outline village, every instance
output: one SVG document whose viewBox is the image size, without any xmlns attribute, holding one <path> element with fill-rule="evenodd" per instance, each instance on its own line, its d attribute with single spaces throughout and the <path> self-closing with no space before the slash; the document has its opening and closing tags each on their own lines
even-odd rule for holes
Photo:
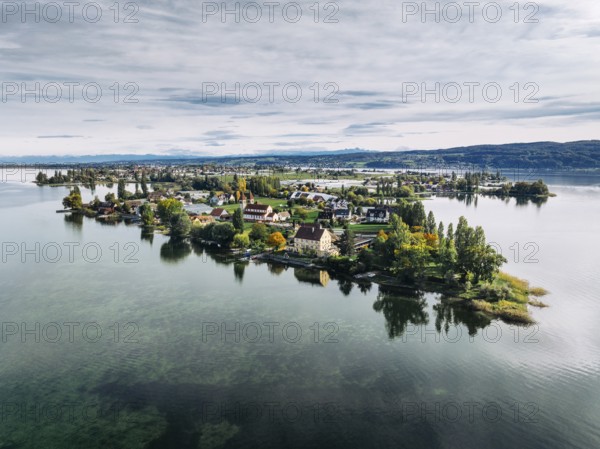
<svg viewBox="0 0 600 449">
<path fill-rule="evenodd" d="M 421 232 L 426 220 L 423 200 L 435 195 L 457 192 L 464 193 L 478 193 L 514 190 L 514 186 L 498 173 L 494 174 L 486 172 L 457 174 L 453 171 L 444 173 L 404 171 L 373 173 L 353 170 L 279 169 L 258 169 L 214 167 L 131 167 L 106 169 L 83 168 L 67 170 L 66 174 L 56 170 L 52 177 L 40 171 L 36 179 L 39 184 L 74 183 L 75 187 L 63 202 L 65 209 L 81 210 L 85 215 L 103 220 L 123 220 L 142 223 L 143 227 L 179 238 L 186 237 L 234 251 L 250 249 L 256 254 L 268 248 L 310 257 L 347 256 L 369 246 L 379 233 L 389 231 L 390 216 L 396 213 L 412 226 L 414 232 Z M 102 201 L 97 196 L 89 203 L 81 204 L 78 182 L 93 190 L 97 182 L 113 186 L 115 179 L 118 185 L 117 194 L 108 193 Z M 534 187 L 542 190 L 536 183 L 516 183 L 527 189 Z"/>
<path fill-rule="evenodd" d="M 200 191 L 154 192 L 148 193 L 147 198 L 124 200 L 120 205 L 117 198 L 108 197 L 105 201 L 82 204 L 83 210 L 95 210 L 95 216 L 100 219 L 122 219 L 132 222 L 143 222 L 144 211 L 149 208 L 153 211 L 154 219 L 145 223 L 159 229 L 168 228 L 169 223 L 162 223 L 158 211 L 160 206 L 169 200 L 181 203 L 181 209 L 186 213 L 192 227 L 190 231 L 213 224 L 232 223 L 237 210 L 241 211 L 245 231 L 251 232 L 254 224 L 260 225 L 271 231 L 287 237 L 285 243 L 277 245 L 278 250 L 284 248 L 299 255 L 323 257 L 341 254 L 337 244 L 345 227 L 361 225 L 361 233 L 356 240 L 355 246 L 359 248 L 368 245 L 378 231 L 387 227 L 392 209 L 389 205 L 377 205 L 373 207 L 355 208 L 352 203 L 331 194 L 299 190 L 290 194 L 287 200 L 267 198 L 256 199 L 252 192 L 236 192 L 232 194 L 218 192 L 210 196 L 210 192 Z M 234 245 L 233 240 L 222 245 L 240 249 L 240 245 Z M 305 205 L 300 207 L 295 204 Z"/>
</svg>

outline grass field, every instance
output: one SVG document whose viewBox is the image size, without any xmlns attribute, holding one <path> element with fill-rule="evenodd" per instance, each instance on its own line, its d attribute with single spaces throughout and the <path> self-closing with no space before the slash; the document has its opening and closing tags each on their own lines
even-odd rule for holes
<svg viewBox="0 0 600 449">
<path fill-rule="evenodd" d="M 274 208 L 279 208 L 280 210 L 287 209 L 287 199 L 275 199 L 271 198 L 255 197 L 255 202 L 261 204 L 265 204 L 269 205 Z M 228 204 L 220 206 L 216 206 L 222 208 L 226 210 L 230 213 L 234 213 L 232 212 L 239 207 L 239 202 L 234 204 Z"/>
<path fill-rule="evenodd" d="M 356 233 L 358 232 L 363 233 L 372 233 L 376 234 L 382 229 L 387 232 L 392 228 L 387 224 L 350 224 L 350 229 Z"/>
</svg>

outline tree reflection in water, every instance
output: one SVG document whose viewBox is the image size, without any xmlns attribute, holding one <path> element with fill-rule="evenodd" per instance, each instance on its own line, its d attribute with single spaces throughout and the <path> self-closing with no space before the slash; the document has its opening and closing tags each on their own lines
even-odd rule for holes
<svg viewBox="0 0 600 449">
<path fill-rule="evenodd" d="M 426 325 L 429 321 L 429 317 L 425 308 L 427 304 L 422 292 L 418 292 L 407 290 L 390 290 L 380 286 L 377 298 L 373 305 L 373 309 L 377 312 L 382 312 L 386 320 L 386 328 L 389 338 L 393 339 L 401 336 L 406 332 L 406 328 L 409 323 L 415 325 Z"/>
<path fill-rule="evenodd" d="M 140 240 L 149 242 L 151 247 L 154 239 L 154 230 L 151 228 L 146 228 L 142 227 L 141 230 Z"/>
<path fill-rule="evenodd" d="M 268 270 L 271 274 L 278 275 L 279 275 L 284 272 L 287 268 L 287 266 L 280 264 L 266 263 Z"/>
<path fill-rule="evenodd" d="M 235 278 L 238 282 L 242 283 L 246 267 L 248 266 L 248 262 L 239 261 L 237 261 L 233 263 L 234 276 Z"/>
<path fill-rule="evenodd" d="M 372 287 L 372 283 L 370 282 L 360 282 L 359 284 L 358 282 L 358 287 L 361 293 L 362 293 L 365 295 L 367 295 L 369 291 L 370 291 Z"/>
<path fill-rule="evenodd" d="M 161 246 L 160 253 L 161 260 L 168 263 L 177 263 L 184 259 L 191 254 L 192 248 L 190 244 L 186 241 L 182 239 L 171 238 Z"/>
<path fill-rule="evenodd" d="M 525 206 L 531 203 L 536 205 L 538 208 L 547 203 L 549 197 L 523 196 L 515 196 L 486 194 L 487 195 L 481 194 L 485 198 L 496 199 L 508 204 L 514 199 L 517 206 Z M 458 193 L 442 194 L 444 193 L 437 195 L 441 197 L 447 197 L 451 199 L 455 199 L 466 204 L 468 206 L 472 205 L 476 208 L 478 204 L 478 199 L 480 195 L 471 193 Z"/>
<path fill-rule="evenodd" d="M 344 279 L 339 279 L 338 282 L 338 287 L 340 291 L 344 296 L 348 296 L 351 292 L 353 288 L 354 285 L 352 280 Z"/>
<path fill-rule="evenodd" d="M 468 330 L 469 336 L 475 336 L 478 330 L 486 327 L 491 324 L 491 320 L 483 314 L 477 313 L 463 305 L 450 302 L 447 298 L 442 297 L 441 301 L 432 307 L 436 314 L 435 327 L 439 334 L 443 331 L 447 335 L 451 332 L 450 327 L 455 327 L 463 324 Z"/>
<path fill-rule="evenodd" d="M 80 213 L 65 213 L 64 216 L 64 221 L 70 225 L 76 230 L 80 231 L 82 227 L 83 223 L 84 215 Z"/>
</svg>

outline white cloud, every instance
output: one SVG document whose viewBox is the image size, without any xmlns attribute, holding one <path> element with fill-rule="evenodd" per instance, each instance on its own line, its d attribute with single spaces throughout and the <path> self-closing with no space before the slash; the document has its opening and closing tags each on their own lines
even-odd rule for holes
<svg viewBox="0 0 600 449">
<path fill-rule="evenodd" d="M 564 141 L 596 138 L 600 106 L 598 31 L 599 5 L 591 0 L 568 4 L 552 0 L 541 5 L 535 16 L 539 23 L 521 23 L 532 10 L 520 11 L 518 24 L 508 1 L 502 3 L 503 19 L 492 24 L 476 13 L 472 24 L 465 16 L 459 23 L 435 22 L 430 15 L 424 24 L 416 15 L 403 18 L 401 1 L 338 1 L 337 23 L 321 23 L 335 9 L 320 2 L 319 23 L 314 23 L 314 2 L 302 2 L 303 16 L 296 24 L 285 21 L 279 8 L 270 24 L 266 5 L 258 23 L 236 22 L 231 14 L 223 24 L 218 15 L 202 18 L 202 3 L 161 1 L 140 2 L 135 23 L 121 23 L 131 11 L 120 10 L 119 23 L 114 23 L 113 2 L 102 2 L 103 16 L 98 23 L 87 23 L 76 10 L 74 24 L 64 17 L 59 23 L 23 21 L 18 15 L 10 16 L 0 30 L 0 78 L 3 84 L 1 154 L 165 153 L 174 148 L 192 153 L 213 154 L 256 152 L 280 148 L 313 149 L 369 148 L 383 150 L 401 148 L 436 148 L 471 144 L 548 140 Z M 52 96 L 52 83 L 97 83 L 104 93 L 98 103 L 85 102 L 80 86 L 76 86 L 73 104 L 63 93 L 63 100 L 53 104 L 30 93 L 23 103 L 14 88 L 33 88 L 40 82 L 40 95 Z M 219 95 L 206 95 L 206 88 L 224 84 L 230 89 L 240 82 L 241 102 L 233 101 L 231 93 L 223 104 Z M 422 102 L 420 94 L 402 97 L 407 85 L 431 89 L 440 82 L 440 102 L 430 93 Z M 492 82 L 503 90 L 498 103 L 487 102 L 481 86 Z M 293 95 L 293 84 L 282 90 L 287 83 L 299 83 L 303 97 L 294 104 L 284 99 Z M 454 82 L 462 87 L 463 100 L 452 104 Z M 474 102 L 468 102 L 469 89 L 463 83 L 481 83 L 473 89 Z M 85 136 L 85 139 L 61 138 L 38 139 L 37 136 Z M 540 99 L 539 103 L 524 103 L 527 94 Z M 255 104 L 256 86 L 262 87 L 262 97 Z M 270 97 L 267 83 L 278 83 Z M 138 103 L 123 103 L 128 94 Z M 338 99 L 338 103 L 325 103 L 325 98 Z"/>
</svg>

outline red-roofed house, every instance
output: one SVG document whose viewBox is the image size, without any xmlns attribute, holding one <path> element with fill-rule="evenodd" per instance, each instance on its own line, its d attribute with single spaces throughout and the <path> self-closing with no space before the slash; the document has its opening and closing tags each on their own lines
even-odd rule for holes
<svg viewBox="0 0 600 449">
<path fill-rule="evenodd" d="M 228 219 L 230 215 L 229 214 L 225 209 L 221 208 L 216 208 L 211 211 L 210 216 L 214 217 L 216 219 L 225 220 L 223 219 Z"/>
</svg>

